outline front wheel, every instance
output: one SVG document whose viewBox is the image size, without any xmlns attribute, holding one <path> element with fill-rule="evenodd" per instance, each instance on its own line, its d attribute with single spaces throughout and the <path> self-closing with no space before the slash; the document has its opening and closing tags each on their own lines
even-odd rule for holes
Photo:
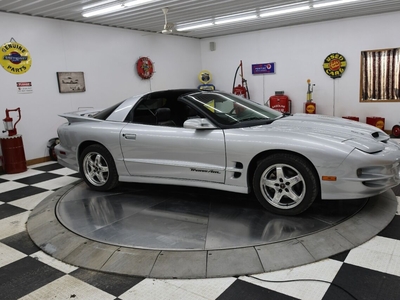
<svg viewBox="0 0 400 300">
<path fill-rule="evenodd" d="M 314 201 L 318 194 L 318 187 L 317 178 L 309 162 L 300 156 L 288 153 L 278 153 L 269 156 L 259 162 L 254 174 L 253 181 L 253 189 L 258 200 L 268 211 L 283 215 L 296 215 L 306 210 Z"/>
<path fill-rule="evenodd" d="M 100 191 L 106 191 L 112 189 L 118 185 L 118 175 L 112 155 L 109 152 L 104 146 L 98 144 L 94 144 L 89 146 L 83 150 L 79 160 L 80 167 L 80 171 L 83 178 L 89 187 L 95 190 Z"/>
</svg>

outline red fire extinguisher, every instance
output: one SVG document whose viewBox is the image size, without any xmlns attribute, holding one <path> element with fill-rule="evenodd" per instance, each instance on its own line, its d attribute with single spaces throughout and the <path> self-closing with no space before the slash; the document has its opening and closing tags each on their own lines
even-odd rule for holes
<svg viewBox="0 0 400 300">
<path fill-rule="evenodd" d="M 233 94 L 241 96 L 245 98 L 250 99 L 250 96 L 247 84 L 247 80 L 243 78 L 243 70 L 242 61 L 240 61 L 240 63 L 237 69 L 236 70 L 233 82 L 233 87 L 232 92 Z M 242 80 L 242 84 L 237 84 L 239 85 L 235 87 L 235 85 L 237 74 L 239 70 L 240 67 L 240 74 L 239 74 Z"/>
<path fill-rule="evenodd" d="M 5 110 L 6 114 L 6 118 L 3 119 L 4 126 L 5 130 L 1 132 L 4 132 L 8 131 L 8 136 L 12 136 L 17 135 L 16 124 L 20 121 L 21 117 L 20 108 L 15 108 L 17 109 L 7 109 Z M 18 113 L 18 119 L 14 126 L 13 124 L 13 120 L 8 113 L 13 111 L 17 111 Z"/>
</svg>

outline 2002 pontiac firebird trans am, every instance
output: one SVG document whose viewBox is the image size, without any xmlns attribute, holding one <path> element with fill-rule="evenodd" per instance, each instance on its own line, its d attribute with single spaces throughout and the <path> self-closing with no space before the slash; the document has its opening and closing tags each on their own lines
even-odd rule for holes
<svg viewBox="0 0 400 300">
<path fill-rule="evenodd" d="M 153 92 L 130 98 L 101 111 L 81 111 L 61 114 L 69 121 L 58 128 L 60 143 L 55 149 L 60 164 L 80 172 L 88 186 L 97 191 L 106 191 L 116 187 L 119 182 L 153 183 L 202 187 L 242 193 L 253 192 L 261 204 L 270 212 L 287 215 L 296 215 L 307 209 L 316 198 L 327 199 L 349 199 L 364 198 L 381 193 L 400 183 L 399 172 L 400 147 L 390 139 L 387 134 L 375 127 L 349 120 L 327 116 L 298 114 L 286 115 L 259 104 L 228 93 L 183 89 Z"/>
</svg>

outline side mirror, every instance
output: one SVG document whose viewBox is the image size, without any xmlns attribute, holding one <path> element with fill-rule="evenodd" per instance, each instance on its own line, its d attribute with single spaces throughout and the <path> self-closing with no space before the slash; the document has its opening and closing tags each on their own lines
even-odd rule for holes
<svg viewBox="0 0 400 300">
<path fill-rule="evenodd" d="M 194 119 L 189 119 L 184 122 L 183 126 L 184 128 L 200 130 L 209 129 L 213 129 L 218 128 L 207 119 L 205 118 L 192 118 Z"/>
</svg>

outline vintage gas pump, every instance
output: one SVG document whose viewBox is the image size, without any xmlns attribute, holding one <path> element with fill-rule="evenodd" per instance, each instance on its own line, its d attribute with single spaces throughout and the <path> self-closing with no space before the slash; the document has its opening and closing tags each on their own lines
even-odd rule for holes
<svg viewBox="0 0 400 300">
<path fill-rule="evenodd" d="M 275 95 L 270 97 L 266 104 L 271 108 L 279 111 L 283 113 L 287 113 L 290 114 L 291 112 L 291 101 L 286 94 L 285 96 L 283 91 L 275 91 Z"/>
<path fill-rule="evenodd" d="M 21 119 L 20 108 L 16 108 L 18 109 L 6 109 L 6 117 L 7 118 L 3 119 L 3 122 L 5 130 L 4 129 L 3 133 L 8 131 L 8 136 L 13 136 L 17 134 L 16 126 L 17 124 L 20 120 Z M 12 111 L 17 111 L 18 113 L 18 119 L 14 126 L 13 124 L 13 120 L 8 113 Z"/>
<path fill-rule="evenodd" d="M 311 84 L 311 80 L 309 78 L 307 81 L 308 86 L 307 93 L 307 100 L 304 104 L 304 112 L 307 114 L 316 114 L 316 103 L 313 102 L 313 98 L 312 94 L 313 92 L 313 88 L 315 85 L 316 84 Z"/>
<path fill-rule="evenodd" d="M 3 120 L 4 128 L 6 129 L 2 133 L 8 132 L 8 136 L 0 138 L 2 154 L 2 162 L 3 168 L 7 174 L 19 173 L 27 170 L 24 149 L 23 145 L 22 136 L 17 134 L 16 125 L 21 120 L 21 116 L 20 107 L 15 109 L 6 109 L 6 116 Z M 14 111 L 18 112 L 18 118 L 17 122 L 13 126 L 13 119 L 11 118 L 9 113 Z"/>
<path fill-rule="evenodd" d="M 233 86 L 232 91 L 233 94 L 241 96 L 245 98 L 250 99 L 250 96 L 248 88 L 247 81 L 243 76 L 243 68 L 242 61 L 240 61 L 240 63 L 237 69 L 236 70 L 233 82 Z M 240 72 L 239 76 L 241 77 L 242 84 L 237 84 L 239 85 L 235 87 L 235 85 L 237 74 L 239 70 L 240 68 Z"/>
</svg>

